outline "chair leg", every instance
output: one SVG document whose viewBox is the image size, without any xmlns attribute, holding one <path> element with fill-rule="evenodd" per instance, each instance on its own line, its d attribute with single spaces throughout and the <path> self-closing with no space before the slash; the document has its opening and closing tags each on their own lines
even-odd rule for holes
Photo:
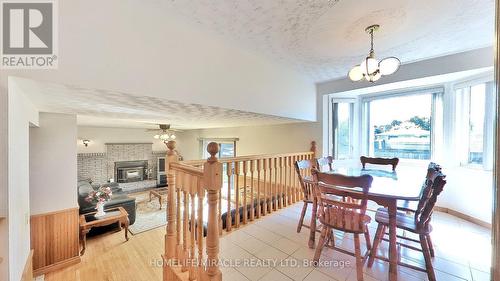
<svg viewBox="0 0 500 281">
<path fill-rule="evenodd" d="M 427 242 L 429 249 L 431 257 L 434 257 L 435 255 L 434 248 L 431 238 L 430 234 L 427 234 L 426 236 Z"/>
<path fill-rule="evenodd" d="M 359 234 L 355 233 L 357 234 L 354 234 L 355 255 L 356 259 L 356 266 L 357 280 L 359 281 L 363 281 L 363 259 L 361 255 L 360 243 Z"/>
<path fill-rule="evenodd" d="M 368 262 L 368 267 L 371 268 L 374 262 L 374 260 L 376 256 L 377 250 L 382 238 L 383 238 L 385 228 L 382 224 L 378 224 L 377 231 L 376 229 L 376 234 L 374 240 L 373 245 L 370 251 L 370 254 Z"/>
<path fill-rule="evenodd" d="M 324 225 L 323 225 L 320 238 L 316 249 L 315 252 L 313 260 L 313 264 L 315 267 L 318 266 L 319 260 L 321 253 L 326 241 L 326 238 L 328 234 L 329 231 L 330 233 L 330 228 Z"/>
<path fill-rule="evenodd" d="M 367 225 L 365 231 L 364 235 L 366 243 L 367 249 L 368 251 L 371 250 L 372 247 L 371 242 L 369 230 Z"/>
<path fill-rule="evenodd" d="M 431 256 L 426 235 L 421 235 L 419 236 L 420 240 L 420 243 L 422 248 L 425 261 L 426 269 L 429 281 L 436 281 L 436 279 L 433 267 L 432 262 Z"/>
<path fill-rule="evenodd" d="M 335 247 L 335 234 L 333 229 L 331 229 L 330 236 L 329 235 L 330 245 L 331 247 Z"/>
<path fill-rule="evenodd" d="M 306 203 L 305 201 L 302 209 L 301 214 L 297 228 L 297 233 L 300 233 L 301 229 L 303 225 L 304 218 L 307 210 L 308 205 L 307 201 Z"/>
</svg>

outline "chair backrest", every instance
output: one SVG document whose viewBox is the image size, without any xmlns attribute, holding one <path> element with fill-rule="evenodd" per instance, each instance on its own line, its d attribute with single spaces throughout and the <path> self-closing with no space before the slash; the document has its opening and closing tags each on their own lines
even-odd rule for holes
<svg viewBox="0 0 500 281">
<path fill-rule="evenodd" d="M 371 186 L 373 179 L 371 175 L 353 176 L 348 176 L 331 173 L 322 173 L 313 168 L 313 176 L 315 184 L 315 194 L 318 200 L 319 216 L 327 221 L 337 220 L 335 224 L 340 224 L 345 226 L 350 225 L 351 227 L 362 229 L 363 225 L 352 225 L 358 223 L 363 223 L 361 217 L 365 215 L 367 206 L 367 194 Z M 339 218 L 329 218 L 331 208 L 335 208 L 338 214 L 349 214 L 349 217 L 343 217 L 341 222 L 338 221 Z M 341 198 L 348 196 L 358 200 L 347 202 Z M 354 190 L 355 187 L 362 190 Z"/>
<path fill-rule="evenodd" d="M 327 157 L 323 157 L 316 160 L 317 168 L 318 170 L 322 172 L 325 171 L 332 171 L 333 169 L 333 157 L 331 156 L 325 156 Z"/>
<path fill-rule="evenodd" d="M 399 158 L 373 158 L 371 157 L 361 156 L 360 159 L 363 169 L 365 169 L 366 164 L 383 165 L 390 165 L 392 166 L 392 170 L 395 171 L 396 167 L 397 166 L 399 162 Z"/>
<path fill-rule="evenodd" d="M 304 200 L 311 201 L 312 201 L 314 193 L 312 181 L 311 172 L 314 167 L 314 163 L 313 160 L 299 160 L 294 163 L 294 166 L 301 186 L 304 194 Z M 304 180 L 308 175 L 310 177 L 310 181 Z"/>
<path fill-rule="evenodd" d="M 417 209 L 415 213 L 415 222 L 418 228 L 427 228 L 430 222 L 434 207 L 436 203 L 438 197 L 443 190 L 446 183 L 445 176 L 441 171 L 441 167 L 436 164 L 431 162 L 428 167 L 427 174 L 423 187 L 422 193 Z"/>
</svg>

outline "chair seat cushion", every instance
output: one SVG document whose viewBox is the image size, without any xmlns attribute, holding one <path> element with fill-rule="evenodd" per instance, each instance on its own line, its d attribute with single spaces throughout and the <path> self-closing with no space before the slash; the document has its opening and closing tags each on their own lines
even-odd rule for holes
<svg viewBox="0 0 500 281">
<path fill-rule="evenodd" d="M 324 217 L 319 214 L 319 219 L 321 223 L 330 227 L 343 231 L 351 233 L 364 233 L 367 225 L 371 222 L 371 217 L 365 214 L 361 214 L 357 212 L 341 208 L 335 208 L 331 207 L 326 210 Z"/>
<path fill-rule="evenodd" d="M 397 212 L 396 221 L 397 228 L 403 229 L 414 233 L 421 234 L 427 234 L 432 231 L 432 227 L 429 223 L 427 229 L 418 228 L 415 221 L 413 214 L 409 215 L 405 213 L 401 212 Z M 379 208 L 376 213 L 375 218 L 376 222 L 388 226 L 389 224 L 389 214 L 387 208 Z"/>
</svg>

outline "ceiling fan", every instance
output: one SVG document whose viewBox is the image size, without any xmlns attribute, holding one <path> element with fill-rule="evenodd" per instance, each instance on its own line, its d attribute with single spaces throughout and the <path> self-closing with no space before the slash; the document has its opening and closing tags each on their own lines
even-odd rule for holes
<svg viewBox="0 0 500 281">
<path fill-rule="evenodd" d="M 158 124 L 159 128 L 160 129 L 147 129 L 147 131 L 153 131 L 157 133 L 153 136 L 154 139 L 158 139 L 163 141 L 165 142 L 176 139 L 176 136 L 174 132 L 180 132 L 180 130 L 174 129 L 172 129 L 170 124 Z"/>
</svg>

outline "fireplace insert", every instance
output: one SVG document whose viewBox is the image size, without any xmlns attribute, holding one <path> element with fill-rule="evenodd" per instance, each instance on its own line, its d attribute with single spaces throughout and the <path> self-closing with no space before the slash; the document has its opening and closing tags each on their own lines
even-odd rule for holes
<svg viewBox="0 0 500 281">
<path fill-rule="evenodd" d="M 139 181 L 146 180 L 147 178 L 148 160 L 137 160 L 135 161 L 125 161 L 115 162 L 115 178 L 118 183 L 134 182 Z"/>
</svg>

